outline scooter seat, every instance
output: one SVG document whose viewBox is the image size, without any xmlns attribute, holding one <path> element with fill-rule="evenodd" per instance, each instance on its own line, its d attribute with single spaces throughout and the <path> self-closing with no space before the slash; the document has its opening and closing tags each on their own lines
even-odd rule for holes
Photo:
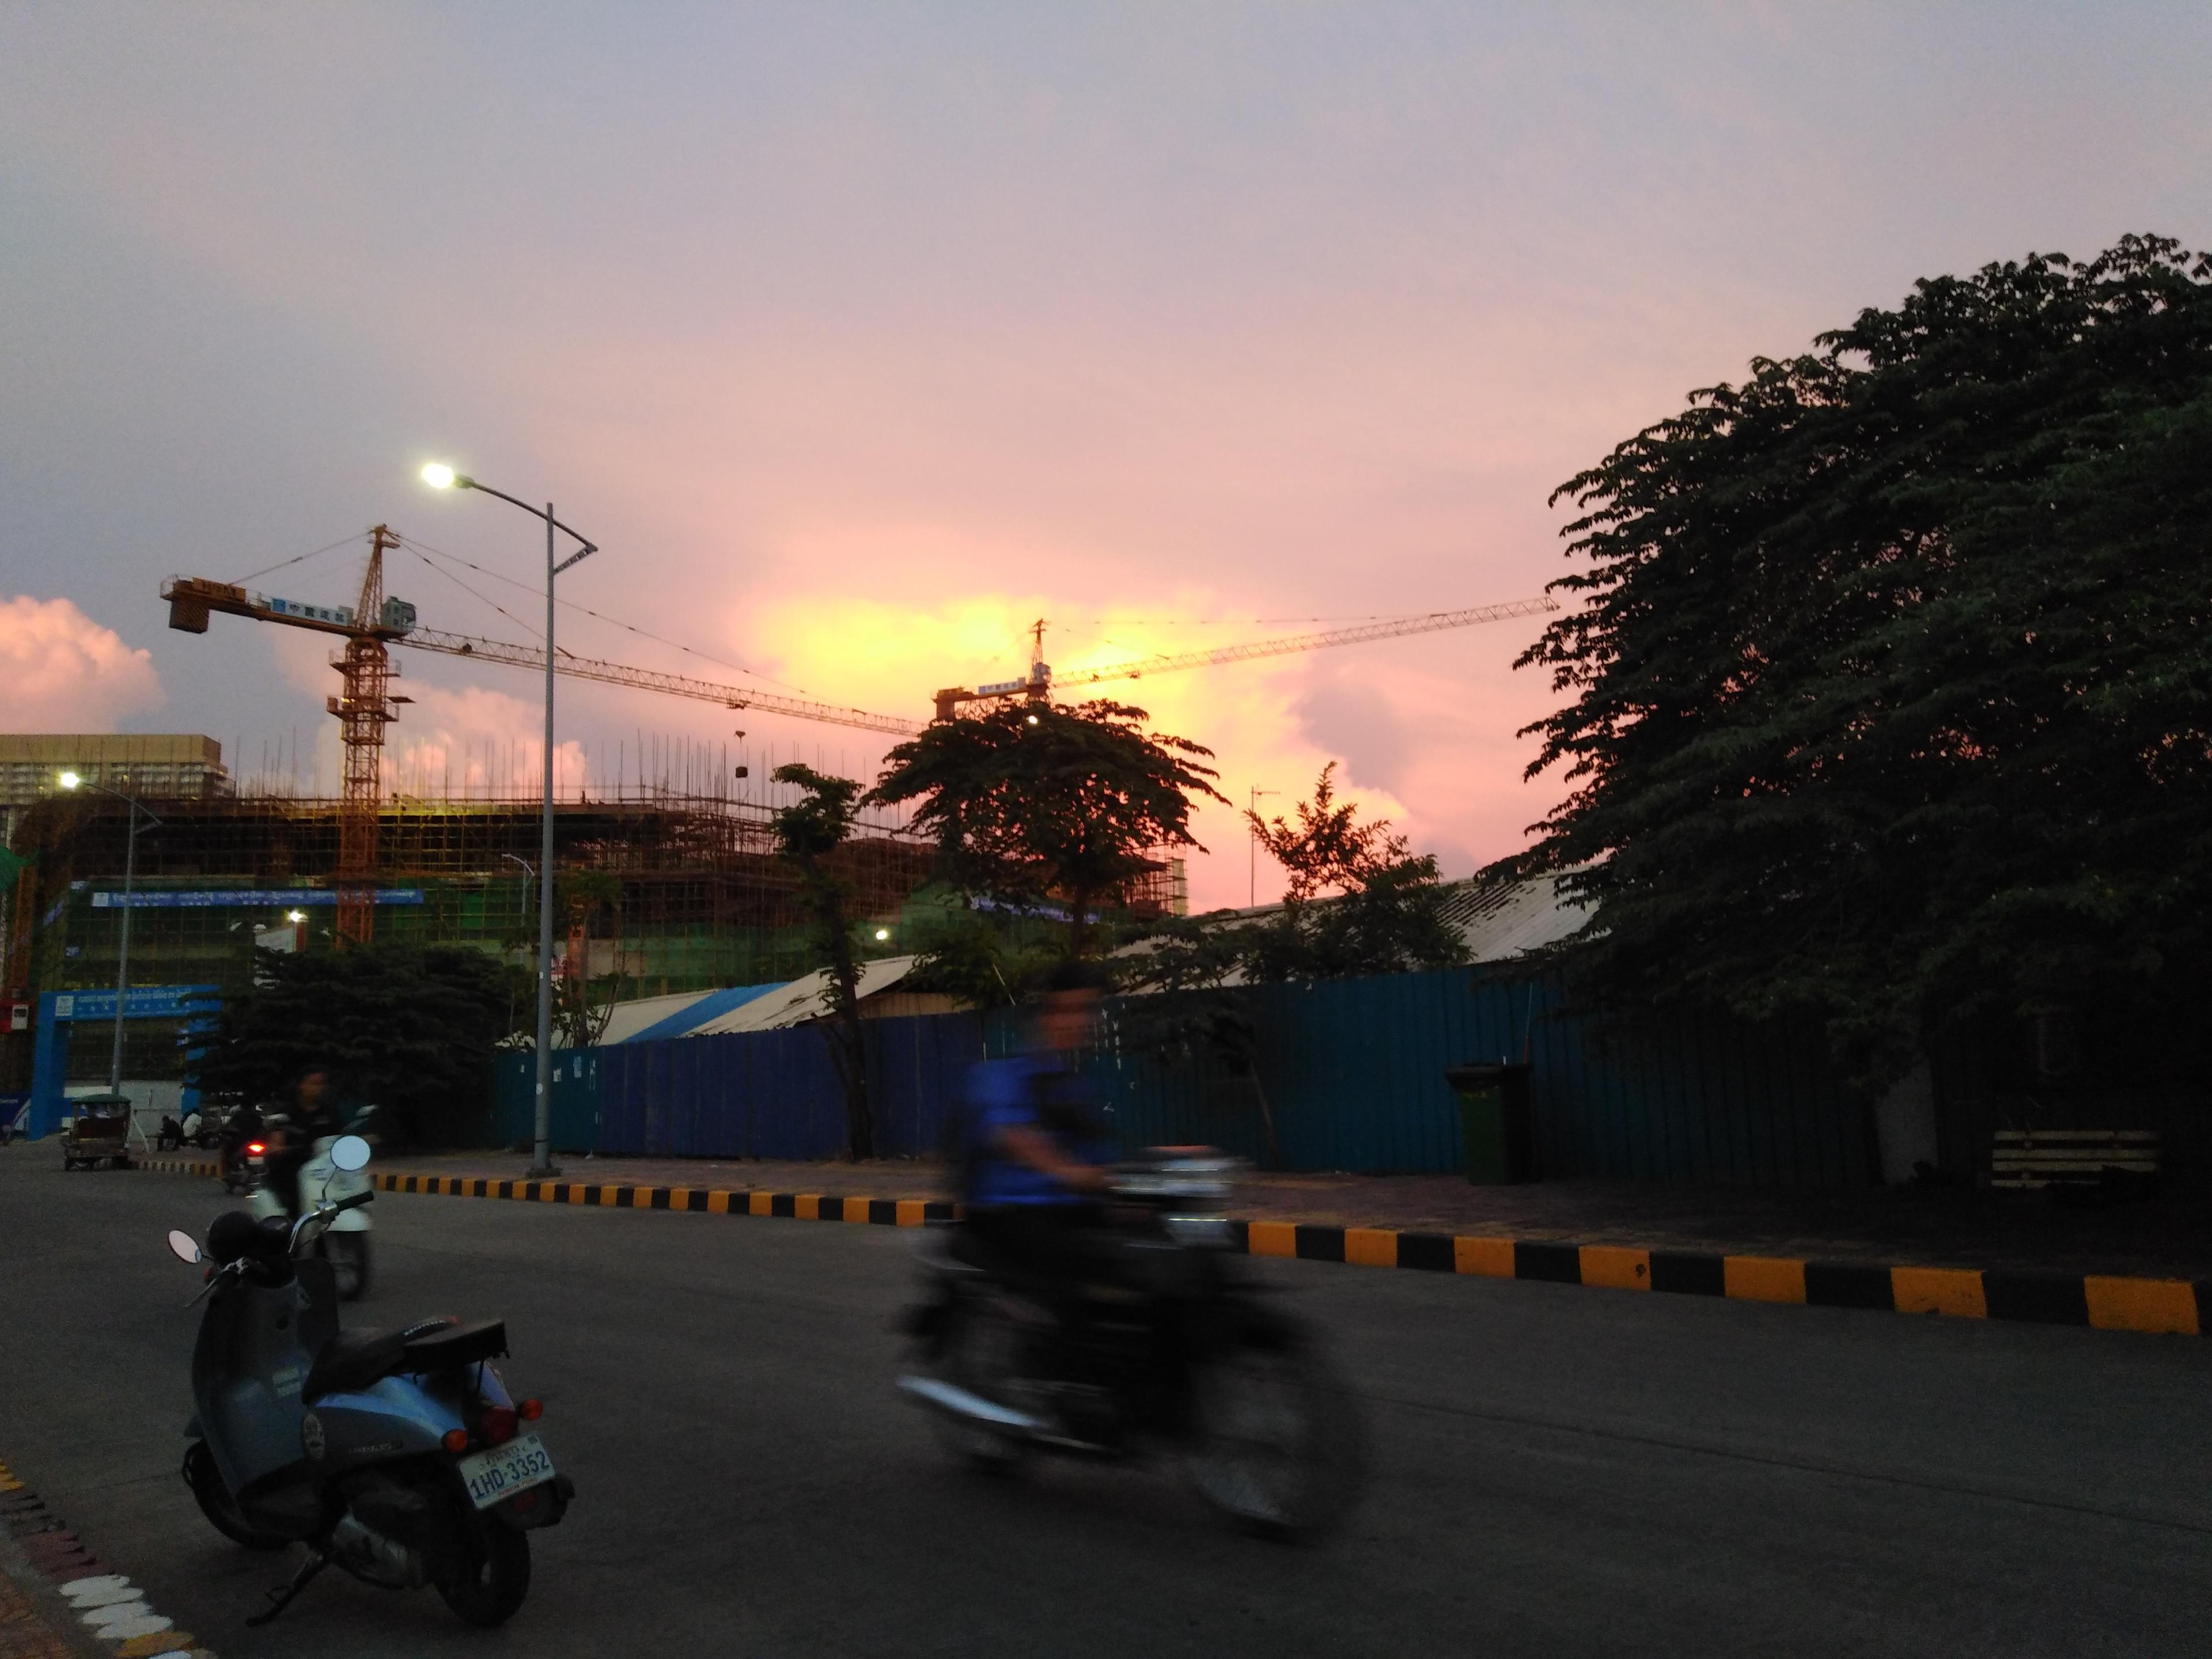
<svg viewBox="0 0 2212 1659">
<path fill-rule="evenodd" d="M 407 1332 L 357 1328 L 337 1333 L 313 1361 L 302 1395 L 310 1401 L 331 1394 L 360 1390 L 403 1369 L 406 1355 Z"/>
</svg>

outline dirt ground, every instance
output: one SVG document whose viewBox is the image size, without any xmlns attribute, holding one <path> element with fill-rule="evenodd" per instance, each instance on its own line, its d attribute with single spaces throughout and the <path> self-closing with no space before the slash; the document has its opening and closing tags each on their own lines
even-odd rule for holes
<svg viewBox="0 0 2212 1659">
<path fill-rule="evenodd" d="M 2085 1207 L 2062 1205 L 2042 1194 L 1886 1188 L 1852 1193 L 1808 1194 L 1646 1182 L 1551 1181 L 1514 1186 L 1475 1186 L 1456 1176 L 1255 1173 L 1247 1173 L 1229 1209 L 1241 1218 L 1828 1260 L 2212 1279 L 2212 1210 L 2202 1204 L 2166 1198 Z M 884 1160 L 858 1164 L 569 1157 L 560 1160 L 564 1179 L 595 1182 L 902 1198 L 948 1196 L 943 1169 L 927 1161 Z M 520 1177 L 528 1160 L 513 1154 L 472 1152 L 379 1159 L 386 1172 Z"/>
</svg>

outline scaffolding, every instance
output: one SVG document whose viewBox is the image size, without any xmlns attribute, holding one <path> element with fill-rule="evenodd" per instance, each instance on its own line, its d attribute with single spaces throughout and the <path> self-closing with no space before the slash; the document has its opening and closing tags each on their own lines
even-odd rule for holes
<svg viewBox="0 0 2212 1659">
<path fill-rule="evenodd" d="M 636 991 L 678 990 L 794 976 L 807 970 L 806 915 L 793 871 L 775 855 L 769 807 L 653 791 L 649 798 L 556 802 L 556 884 L 584 871 L 611 877 L 612 902 L 593 905 L 586 955 L 591 975 L 619 971 Z M 376 805 L 377 888 L 407 890 L 414 902 L 378 904 L 378 936 L 418 944 L 467 944 L 501 952 L 527 950 L 535 913 L 540 808 L 537 799 L 428 801 L 403 797 Z M 347 820 L 338 799 L 248 795 L 161 802 L 161 830 L 139 836 L 137 884 L 150 897 L 165 890 L 325 893 L 340 884 Z M 38 853 L 38 897 L 19 894 L 18 963 L 10 963 L 10 982 L 61 988 L 112 978 L 113 908 L 103 907 L 124 860 L 125 811 L 102 798 L 45 801 L 25 815 L 17 850 Z M 250 969 L 252 921 L 264 929 L 282 919 L 283 903 L 272 900 L 256 908 L 212 902 L 134 909 L 134 978 L 193 973 L 225 982 Z M 934 846 L 895 828 L 866 825 L 829 859 L 848 885 L 855 919 L 892 924 L 934 866 Z M 33 934 L 54 946 L 30 960 Z"/>
</svg>

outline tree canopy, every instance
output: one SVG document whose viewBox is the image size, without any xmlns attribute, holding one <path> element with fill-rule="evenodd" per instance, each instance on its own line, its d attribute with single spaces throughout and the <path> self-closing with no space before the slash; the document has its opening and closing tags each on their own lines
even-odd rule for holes
<svg viewBox="0 0 2212 1659">
<path fill-rule="evenodd" d="M 421 948 L 380 943 L 328 952 L 256 952 L 254 982 L 248 990 L 222 998 L 213 1038 L 193 1067 L 196 1085 L 210 1097 L 259 1103 L 276 1097 L 290 1077 L 310 1062 L 327 1065 L 342 1097 L 357 1103 L 375 1103 L 390 1109 L 386 1123 L 407 1139 L 438 1139 L 481 1110 L 488 1099 L 493 1053 L 529 1013 L 528 976 L 478 951 L 461 947 Z"/>
<path fill-rule="evenodd" d="M 1217 985 L 1231 975 L 1255 983 L 1355 976 L 1452 966 L 1466 960 L 1465 943 L 1443 915 L 1446 896 L 1433 855 L 1414 855 L 1405 836 L 1392 834 L 1389 820 L 1360 821 L 1356 805 L 1335 798 L 1333 760 L 1322 769 L 1310 799 L 1295 805 L 1296 823 L 1245 813 L 1251 830 L 1285 871 L 1289 889 L 1283 906 L 1266 919 L 1252 922 L 1225 913 L 1164 923 L 1152 949 L 1133 964 L 1131 979 L 1153 989 L 1183 989 Z"/>
<path fill-rule="evenodd" d="M 1523 655 L 1573 700 L 1530 729 L 1543 743 L 1530 775 L 1559 767 L 1575 786 L 1523 866 L 1571 872 L 1565 886 L 1600 907 L 1576 974 L 1579 997 L 1615 1009 L 1689 1000 L 1753 1015 L 1809 1008 L 1870 1081 L 1899 1072 L 1933 1028 L 1981 1010 L 2079 1000 L 2096 988 L 2157 994 L 2205 969 L 2212 842 L 2212 262 L 2161 239 L 2132 237 L 2086 264 L 2051 253 L 1920 283 L 1896 310 L 1869 309 L 1798 357 L 1755 360 L 1743 385 L 1714 386 L 1560 487 L 1581 510 L 1565 532 L 1583 568 L 1553 585 L 1582 601 Z"/>
<path fill-rule="evenodd" d="M 1188 740 L 1146 730 L 1146 710 L 1102 699 L 1074 706 L 1009 700 L 981 714 L 938 722 L 890 752 L 886 771 L 867 799 L 872 804 L 917 803 L 912 822 L 939 842 L 941 873 L 962 890 L 1019 903 L 1057 902 L 1068 908 L 1070 951 L 1082 949 L 1093 907 L 1121 899 L 1163 849 L 1200 847 L 1188 827 L 1193 795 L 1224 799 L 1213 787 L 1211 751 Z"/>
</svg>

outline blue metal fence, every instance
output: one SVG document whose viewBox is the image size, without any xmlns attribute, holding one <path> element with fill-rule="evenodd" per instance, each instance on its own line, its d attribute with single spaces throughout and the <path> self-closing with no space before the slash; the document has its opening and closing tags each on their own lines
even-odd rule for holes
<svg viewBox="0 0 2212 1659">
<path fill-rule="evenodd" d="M 1268 1153 L 1261 1103 L 1272 1116 L 1282 1167 L 1297 1171 L 1449 1172 L 1463 1167 L 1456 1105 L 1443 1072 L 1463 1062 L 1528 1059 L 1539 1163 L 1546 1176 L 1671 1179 L 1810 1188 L 1868 1185 L 1875 1170 L 1867 1112 L 1834 1085 L 1816 1030 L 1684 1020 L 1632 1056 L 1602 1053 L 1578 1022 L 1553 1017 L 1559 990 L 1547 981 L 1492 980 L 1463 969 L 1248 988 L 1236 994 L 1256 1033 L 1256 1069 L 1244 1077 L 1205 1058 L 1177 1065 L 1128 1052 L 1133 1015 L 1113 1004 L 1092 1068 L 1117 1139 L 1127 1146 L 1203 1141 L 1261 1160 Z M 842 1097 L 823 1033 L 812 1026 L 769 1032 L 625 1043 L 599 1051 L 590 1104 L 556 1083 L 556 1146 L 619 1154 L 815 1159 L 837 1156 L 845 1144 Z M 968 1066 L 984 1054 L 1006 1053 L 1019 1033 L 1002 1013 L 869 1020 L 866 1030 L 879 1152 L 893 1157 L 930 1153 Z M 527 1138 L 528 1089 L 502 1086 L 503 1138 Z"/>
</svg>

